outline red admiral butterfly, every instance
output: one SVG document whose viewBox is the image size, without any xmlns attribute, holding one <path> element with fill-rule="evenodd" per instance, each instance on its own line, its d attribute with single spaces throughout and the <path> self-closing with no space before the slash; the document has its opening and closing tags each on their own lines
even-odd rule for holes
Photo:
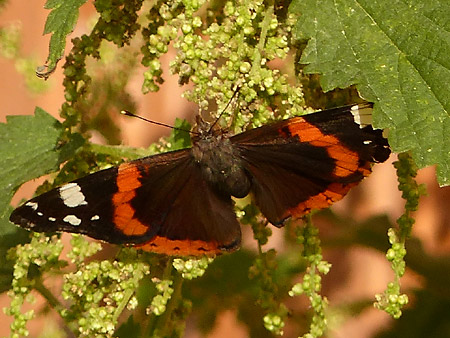
<svg viewBox="0 0 450 338">
<path fill-rule="evenodd" d="M 384 162 L 390 154 L 387 142 L 383 137 L 381 130 L 373 130 L 370 123 L 371 104 L 335 108 L 273 123 L 232 136 L 208 126 L 206 122 L 201 121 L 192 139 L 194 147 L 143 158 L 91 174 L 43 194 L 30 200 L 12 212 L 10 220 L 24 228 L 39 232 L 63 231 L 82 234 L 111 243 L 130 244 L 143 250 L 166 254 L 181 255 L 215 254 L 238 249 L 241 241 L 241 230 L 234 211 L 231 197 L 242 198 L 251 193 L 256 204 L 267 219 L 276 226 L 282 226 L 284 221 L 291 217 L 299 217 L 314 209 L 324 208 L 339 200 L 354 186 L 371 173 L 371 162 Z"/>
</svg>

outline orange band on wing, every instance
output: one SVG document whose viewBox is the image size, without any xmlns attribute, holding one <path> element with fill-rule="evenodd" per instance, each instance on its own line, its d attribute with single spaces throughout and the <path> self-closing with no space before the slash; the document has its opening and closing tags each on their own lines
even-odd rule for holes
<svg viewBox="0 0 450 338">
<path fill-rule="evenodd" d="M 335 167 L 333 172 L 334 176 L 342 178 L 350 175 L 358 171 L 364 176 L 368 176 L 371 170 L 367 167 L 360 167 L 359 157 L 358 153 L 349 149 L 344 145 L 342 145 L 340 140 L 334 136 L 325 134 L 318 128 L 300 117 L 291 120 L 293 121 L 288 126 L 290 134 L 298 137 L 301 142 L 307 142 L 314 146 L 325 148 L 331 158 L 335 160 Z"/>
<path fill-rule="evenodd" d="M 142 250 L 157 253 L 169 255 L 187 255 L 195 256 L 206 255 L 212 255 L 219 254 L 223 252 L 218 246 L 217 242 L 207 242 L 199 240 L 171 240 L 167 238 L 159 236 L 155 236 L 152 240 L 143 244 L 133 246 Z"/>
<path fill-rule="evenodd" d="M 140 187 L 141 183 L 139 180 L 141 174 L 137 166 L 125 163 L 118 167 L 117 184 L 118 191 L 113 196 L 112 202 L 115 208 L 114 213 L 113 221 L 117 230 L 121 231 L 124 234 L 129 236 L 138 235 L 143 235 L 148 231 L 148 227 L 142 223 L 136 218 L 134 218 L 135 211 L 130 202 L 136 195 L 136 189 Z"/>
<path fill-rule="evenodd" d="M 356 186 L 360 182 L 355 182 L 349 184 L 333 183 L 328 186 L 325 191 L 311 197 L 307 200 L 298 204 L 296 207 L 287 210 L 285 217 L 286 218 L 291 216 L 296 217 L 300 217 L 308 213 L 313 209 L 320 209 L 328 207 L 332 204 L 342 199 L 352 187 Z"/>
<path fill-rule="evenodd" d="M 347 147 L 335 136 L 323 133 L 319 128 L 300 117 L 289 120 L 291 121 L 285 130 L 280 130 L 281 133 L 287 136 L 297 136 L 300 142 L 306 142 L 310 144 L 327 150 L 328 156 L 334 160 L 335 166 L 332 175 L 338 179 L 342 179 L 358 173 L 362 175 L 355 176 L 355 182 L 343 183 L 331 183 L 325 187 L 323 191 L 292 208 L 287 210 L 284 216 L 288 217 L 292 216 L 296 217 L 300 217 L 314 209 L 318 209 L 325 208 L 344 197 L 352 187 L 356 186 L 360 180 L 356 177 L 364 177 L 370 175 L 370 163 L 366 161 L 361 162 L 358 152 L 352 150 Z"/>
</svg>

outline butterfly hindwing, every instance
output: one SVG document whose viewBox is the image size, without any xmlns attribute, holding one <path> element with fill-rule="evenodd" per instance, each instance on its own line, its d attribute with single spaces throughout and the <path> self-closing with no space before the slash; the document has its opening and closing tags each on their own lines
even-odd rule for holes
<svg viewBox="0 0 450 338">
<path fill-rule="evenodd" d="M 221 193 L 203 179 L 200 169 L 192 160 L 182 173 L 187 179 L 177 192 L 176 197 L 170 204 L 170 210 L 161 225 L 160 230 L 156 236 L 146 243 L 139 247 L 145 250 L 167 254 L 186 255 L 215 254 L 225 251 L 233 251 L 240 247 L 241 234 L 240 227 L 233 209 L 231 197 Z"/>
</svg>

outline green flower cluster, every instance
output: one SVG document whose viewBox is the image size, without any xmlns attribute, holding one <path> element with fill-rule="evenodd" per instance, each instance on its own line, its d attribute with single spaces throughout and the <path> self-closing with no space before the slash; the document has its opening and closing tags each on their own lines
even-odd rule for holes
<svg viewBox="0 0 450 338">
<path fill-rule="evenodd" d="M 375 295 L 376 301 L 374 305 L 376 308 L 384 310 L 394 318 L 397 319 L 401 317 L 402 313 L 401 309 L 408 303 L 408 296 L 401 293 L 400 278 L 405 274 L 406 265 L 404 258 L 406 254 L 405 244 L 404 242 L 400 242 L 394 229 L 390 228 L 388 232 L 389 241 L 391 246 L 386 255 L 387 259 L 391 262 L 391 266 L 395 274 L 395 280 L 389 283 L 384 293 Z"/>
<path fill-rule="evenodd" d="M 415 221 L 411 216 L 411 212 L 418 210 L 419 201 L 420 197 L 426 194 L 426 189 L 424 185 L 419 185 L 415 179 L 418 169 L 409 153 L 403 153 L 398 155 L 398 160 L 393 164 L 397 171 L 398 185 L 399 190 L 402 192 L 402 198 L 406 200 L 405 207 L 405 212 L 397 221 L 399 225 L 399 235 L 401 241 L 405 241 L 409 236 L 413 225 Z"/>
<path fill-rule="evenodd" d="M 179 258 L 175 258 L 173 261 L 173 267 L 182 275 L 183 279 L 187 279 L 191 280 L 203 276 L 209 264 L 213 262 L 214 259 L 209 257 L 204 256 L 204 257 L 197 259 L 187 259 L 187 260 Z"/>
<path fill-rule="evenodd" d="M 151 312 L 157 316 L 162 315 L 166 310 L 167 304 L 171 298 L 174 291 L 175 290 L 171 287 L 174 281 L 170 280 L 164 280 L 155 282 L 155 286 L 159 294 L 153 298 L 150 306 L 147 312 Z"/>
<path fill-rule="evenodd" d="M 206 7 L 207 15 L 204 21 L 197 12 L 205 1 L 179 0 L 166 1 L 159 8 L 159 20 L 152 20 L 144 35 L 147 43 L 143 50 L 145 56 L 143 62 L 148 68 L 145 75 L 144 91 L 159 89 L 156 82 L 161 83 L 161 65 L 159 61 L 160 56 L 168 51 L 168 46 L 172 42 L 177 54 L 171 65 L 172 72 L 180 75 L 180 83 L 193 82 L 194 90 L 185 93 L 185 97 L 199 104 L 201 110 L 207 110 L 211 100 L 218 103 L 216 111 L 221 112 L 232 96 L 235 90 L 239 87 L 239 96 L 243 101 L 242 106 L 252 113 L 236 117 L 235 125 L 240 127 L 250 121 L 256 126 L 266 123 L 268 119 L 273 119 L 273 112 L 277 111 L 291 115 L 301 111 L 302 97 L 300 87 L 291 86 L 288 82 L 288 76 L 268 65 L 271 60 L 285 58 L 289 53 L 288 42 L 290 36 L 291 20 L 278 21 L 272 6 L 265 6 L 263 2 L 244 0 L 225 3 L 222 12 Z"/>
<path fill-rule="evenodd" d="M 97 0 L 94 4 L 100 16 L 90 35 L 86 35 L 72 40 L 73 46 L 71 52 L 67 55 L 64 67 L 64 79 L 63 84 L 65 88 L 65 98 L 66 102 L 61 106 L 61 117 L 65 118 L 64 125 L 70 133 L 70 128 L 78 125 L 81 120 L 81 117 L 75 106 L 77 102 L 82 101 L 83 96 L 87 93 L 91 83 L 91 79 L 86 70 L 86 60 L 89 55 L 99 60 L 100 56 L 99 49 L 103 40 L 111 41 L 119 47 L 129 44 L 130 40 L 136 33 L 140 26 L 138 22 L 138 12 L 142 5 L 143 0 Z"/>
<path fill-rule="evenodd" d="M 389 228 L 388 235 L 391 248 L 387 251 L 386 256 L 390 262 L 395 275 L 394 281 L 389 283 L 384 293 L 375 295 L 376 301 L 374 305 L 376 308 L 384 310 L 394 318 L 399 318 L 402 314 L 402 309 L 408 302 L 408 296 L 401 293 L 400 278 L 405 274 L 406 265 L 404 258 L 406 254 L 405 243 L 409 237 L 415 220 L 412 216 L 412 212 L 417 210 L 420 197 L 426 193 L 425 187 L 418 184 L 415 180 L 417 173 L 417 168 L 411 156 L 407 153 L 403 153 L 398 155 L 398 159 L 393 166 L 397 169 L 398 185 L 400 191 L 402 191 L 402 198 L 406 199 L 405 208 L 405 213 L 397 219 L 398 229 Z"/>
<path fill-rule="evenodd" d="M 267 226 L 267 222 L 268 223 L 260 213 L 258 208 L 253 204 L 249 204 L 246 200 L 242 206 L 242 202 L 238 202 L 235 207 L 237 216 L 240 220 L 241 224 L 245 225 L 249 224 L 252 228 L 253 233 L 253 237 L 258 243 L 259 248 L 260 248 L 267 243 L 269 238 L 272 234 L 271 228 Z"/>
<path fill-rule="evenodd" d="M 284 322 L 288 314 L 288 310 L 284 304 L 280 301 L 279 297 L 278 286 L 275 281 L 275 276 L 278 264 L 276 260 L 276 251 L 273 249 L 263 253 L 260 246 L 260 255 L 255 260 L 249 271 L 249 278 L 255 280 L 258 293 L 258 304 L 268 313 L 263 317 L 263 322 L 266 329 L 275 334 L 279 335 L 283 335 Z"/>
<path fill-rule="evenodd" d="M 283 317 L 279 315 L 272 313 L 270 313 L 265 315 L 263 319 L 264 325 L 265 328 L 269 331 L 274 333 L 275 334 L 279 335 L 283 335 L 283 329 L 285 325 L 284 320 L 285 315 Z"/>
<path fill-rule="evenodd" d="M 80 337 L 90 337 L 98 335 L 113 335 L 119 316 L 126 306 L 131 309 L 137 305 L 137 302 L 133 295 L 141 279 L 149 273 L 149 266 L 142 262 L 137 261 L 132 263 L 127 263 L 116 261 L 109 261 L 105 260 L 100 262 L 95 261 L 79 266 L 76 272 L 64 275 L 64 283 L 62 291 L 63 298 L 72 302 L 70 309 L 62 311 L 61 315 L 69 322 L 76 318 Z"/>
<path fill-rule="evenodd" d="M 269 250 L 263 253 L 262 246 L 266 244 L 273 231 L 267 225 L 267 221 L 261 215 L 256 207 L 252 204 L 248 204 L 240 208 L 239 202 L 236 207 L 238 208 L 237 214 L 240 218 L 242 224 L 248 224 L 252 227 L 254 239 L 258 242 L 259 255 L 255 260 L 249 270 L 249 278 L 254 280 L 257 288 L 258 296 L 258 301 L 262 308 L 267 312 L 263 319 L 264 327 L 269 331 L 278 335 L 282 335 L 288 311 L 285 305 L 280 300 L 277 283 L 275 281 L 275 276 L 278 264 L 277 260 L 277 254 L 275 250 Z"/>
<path fill-rule="evenodd" d="M 102 247 L 100 242 L 95 242 L 87 241 L 85 237 L 77 234 L 72 234 L 71 243 L 72 249 L 67 255 L 71 262 L 77 265 L 81 265 L 85 259 L 93 255 L 102 249 Z"/>
<path fill-rule="evenodd" d="M 318 236 L 318 229 L 314 227 L 311 221 L 311 216 L 305 216 L 306 224 L 303 228 L 296 228 L 298 242 L 303 246 L 303 251 L 302 255 L 308 263 L 308 266 L 302 282 L 294 285 L 289 293 L 290 297 L 302 295 L 306 295 L 309 299 L 313 311 L 313 315 L 310 327 L 310 331 L 302 338 L 313 338 L 323 336 L 326 331 L 327 327 L 326 311 L 328 307 L 328 302 L 327 298 L 320 295 L 322 278 L 321 275 L 327 275 L 331 267 L 331 264 L 323 260 L 320 244 L 320 240 Z"/>
<path fill-rule="evenodd" d="M 61 266 L 59 259 L 63 246 L 57 236 L 47 237 L 41 234 L 34 234 L 30 243 L 18 246 L 8 252 L 8 259 L 15 260 L 12 284 L 12 288 L 8 291 L 8 295 L 11 299 L 10 307 L 4 309 L 5 313 L 15 318 L 11 326 L 11 337 L 27 336 L 29 333 L 26 327 L 27 322 L 34 317 L 33 309 L 22 314 L 21 309 L 25 301 L 30 303 L 34 303 L 34 297 L 30 292 L 35 289 L 45 296 L 48 291 L 43 284 L 41 277 L 44 272 Z M 54 304 L 53 298 L 49 298 L 49 302 Z"/>
</svg>

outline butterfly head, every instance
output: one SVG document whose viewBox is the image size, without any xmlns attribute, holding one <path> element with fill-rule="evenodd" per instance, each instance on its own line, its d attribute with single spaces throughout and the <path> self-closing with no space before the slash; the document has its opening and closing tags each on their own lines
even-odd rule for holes
<svg viewBox="0 0 450 338">
<path fill-rule="evenodd" d="M 200 114 L 196 116 L 196 122 L 192 130 L 192 140 L 194 144 L 201 140 L 208 139 L 214 137 L 218 137 L 216 136 L 227 134 L 224 130 L 220 128 L 219 124 L 216 122 L 211 123 L 211 122 L 206 121 Z"/>
</svg>

